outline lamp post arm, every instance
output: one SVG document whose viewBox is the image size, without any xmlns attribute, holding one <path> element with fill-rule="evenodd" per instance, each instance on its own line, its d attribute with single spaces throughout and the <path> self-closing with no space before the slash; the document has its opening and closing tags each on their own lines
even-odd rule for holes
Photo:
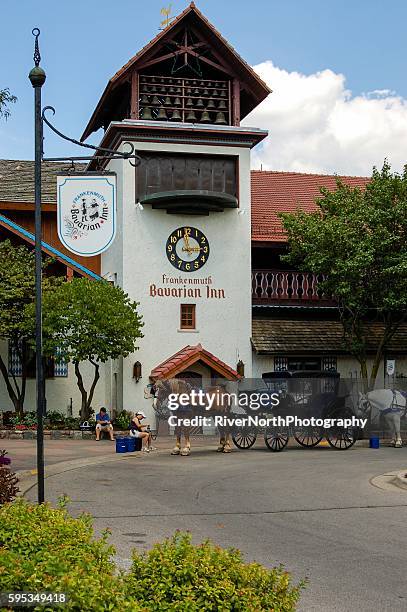
<svg viewBox="0 0 407 612">
<path fill-rule="evenodd" d="M 141 159 L 134 151 L 134 145 L 130 142 L 125 142 L 124 145 L 129 146 L 131 150 L 122 152 L 116 150 L 83 143 L 75 139 L 68 137 L 61 132 L 47 119 L 46 114 L 47 111 L 51 111 L 54 116 L 55 114 L 55 109 L 51 106 L 45 106 L 42 111 L 42 121 L 55 133 L 61 138 L 81 147 L 86 148 L 107 154 L 106 157 L 113 156 L 125 159 L 134 160 L 133 166 L 139 166 Z"/>
</svg>

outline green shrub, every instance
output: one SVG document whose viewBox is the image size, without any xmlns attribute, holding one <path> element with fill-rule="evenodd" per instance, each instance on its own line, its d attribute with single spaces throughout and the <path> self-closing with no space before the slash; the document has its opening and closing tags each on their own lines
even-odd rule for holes
<svg viewBox="0 0 407 612">
<path fill-rule="evenodd" d="M 115 550 L 106 543 L 107 533 L 100 539 L 94 539 L 91 516 L 84 515 L 78 518 L 71 518 L 64 508 L 53 509 L 49 504 L 32 505 L 21 498 L 12 503 L 4 505 L 0 510 L 0 592 L 24 590 L 33 592 L 46 591 L 64 592 L 69 594 L 70 600 L 65 610 L 97 611 L 108 610 L 125 610 L 140 611 L 138 605 L 125 596 L 124 584 L 121 575 L 116 575 L 112 557 Z"/>
<path fill-rule="evenodd" d="M 64 423 L 65 430 L 66 429 L 79 430 L 80 420 L 79 418 L 71 417 L 66 417 Z"/>
<path fill-rule="evenodd" d="M 22 499 L 4 505 L 0 510 L 0 592 L 24 590 L 33 592 L 48 591 L 68 593 L 69 600 L 64 610 L 88 611 L 97 612 L 106 610 L 140 612 L 157 611 L 186 612 L 219 611 L 249 612 L 274 611 L 288 612 L 294 610 L 304 583 L 292 585 L 290 575 L 280 567 L 268 569 L 256 563 L 244 564 L 240 552 L 234 549 L 223 549 L 208 541 L 197 546 L 193 545 L 189 534 L 178 532 L 171 538 L 155 546 L 145 554 L 133 553 L 133 563 L 130 572 L 117 572 L 112 559 L 115 549 L 107 544 L 107 532 L 99 539 L 94 537 L 91 516 L 85 515 L 73 519 L 65 510 L 66 497 L 57 510 L 48 504 L 33 505 Z M 46 612 L 43 607 L 34 608 Z"/>
<path fill-rule="evenodd" d="M 65 415 L 57 411 L 49 411 L 51 412 L 47 412 L 46 419 L 47 422 L 52 425 L 63 423 L 65 419 Z"/>
<path fill-rule="evenodd" d="M 208 540 L 197 546 L 192 544 L 190 534 L 177 532 L 173 537 L 156 545 L 148 552 L 143 554 L 133 553 L 133 561 L 130 577 L 126 584 L 130 596 L 137 595 L 139 603 L 149 610 L 180 612 L 217 611 L 253 612 L 268 611 L 289 611 L 294 610 L 305 582 L 293 587 L 290 575 L 280 566 L 270 570 L 257 563 L 244 563 L 241 552 L 233 548 L 223 549 Z"/>
<path fill-rule="evenodd" d="M 114 421 L 114 425 L 118 428 L 122 430 L 126 430 L 130 428 L 129 427 L 132 417 L 132 413 L 125 410 L 122 410 L 116 417 Z"/>
<path fill-rule="evenodd" d="M 20 425 L 24 425 L 28 427 L 32 427 L 37 424 L 37 417 L 35 412 L 33 411 L 29 411 L 31 412 L 25 412 L 22 416 L 15 414 L 11 417 L 10 422 L 15 426 Z"/>
</svg>

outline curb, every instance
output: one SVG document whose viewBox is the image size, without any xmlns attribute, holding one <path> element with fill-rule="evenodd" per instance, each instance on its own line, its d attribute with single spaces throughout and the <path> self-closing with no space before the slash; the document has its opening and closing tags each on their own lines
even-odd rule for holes
<svg viewBox="0 0 407 612">
<path fill-rule="evenodd" d="M 123 453 L 122 456 L 116 456 L 116 454 L 102 455 L 86 459 L 86 458 L 71 460 L 57 463 L 45 467 L 45 478 L 57 475 L 69 471 L 97 464 L 101 461 L 105 462 L 121 461 L 128 460 L 132 457 L 141 458 L 144 453 L 139 451 L 131 453 Z M 19 484 L 20 490 L 18 496 L 21 497 L 25 495 L 30 489 L 37 485 L 37 469 L 31 470 L 24 470 L 16 472 L 16 474 L 19 479 Z"/>
<path fill-rule="evenodd" d="M 394 480 L 394 484 L 400 488 L 407 490 L 407 469 L 404 469 L 396 474 Z"/>
<path fill-rule="evenodd" d="M 83 458 L 60 462 L 45 467 L 45 478 L 53 476 L 80 468 L 99 464 L 102 460 L 104 463 L 109 462 L 127 461 L 132 459 L 130 458 L 145 459 L 151 455 L 140 451 L 125 453 L 114 453 L 107 455 L 101 455 L 90 458 Z M 22 497 L 37 484 L 37 469 L 30 470 L 22 470 L 15 472 L 19 480 L 19 489 L 18 497 Z M 153 452 L 153 456 L 171 453 L 171 448 L 157 450 Z M 213 450 L 213 446 L 200 446 L 198 450 Z"/>
</svg>

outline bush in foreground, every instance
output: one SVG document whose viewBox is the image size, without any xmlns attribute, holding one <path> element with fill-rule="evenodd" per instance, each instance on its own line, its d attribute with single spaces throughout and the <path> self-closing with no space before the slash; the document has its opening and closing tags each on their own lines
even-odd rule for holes
<svg viewBox="0 0 407 612">
<path fill-rule="evenodd" d="M 173 537 L 156 545 L 148 552 L 144 554 L 133 553 L 133 563 L 127 584 L 130 593 L 138 595 L 139 599 L 149 610 L 160 611 L 196 612 L 201 611 L 240 611 L 244 612 L 271 611 L 289 611 L 294 610 L 304 583 L 297 586 L 292 585 L 290 575 L 280 567 L 268 569 L 257 563 L 244 563 L 240 551 L 232 548 L 223 549 L 208 540 L 197 546 L 192 545 L 190 533 L 177 532 Z"/>
<path fill-rule="evenodd" d="M 32 505 L 22 499 L 18 499 L 14 502 L 3 506 L 0 510 L 0 592 L 19 591 L 38 592 L 42 591 L 63 592 L 69 594 L 70 602 L 64 609 L 85 611 L 120 610 L 139 610 L 136 604 L 126 600 L 123 581 L 120 576 L 116 576 L 112 556 L 115 550 L 106 543 L 107 535 L 99 539 L 94 538 L 91 517 L 86 515 L 76 518 L 71 518 L 64 508 L 56 509 L 47 504 L 41 505 Z"/>
<path fill-rule="evenodd" d="M 294 610 L 303 584 L 293 586 L 289 575 L 282 567 L 267 569 L 256 563 L 244 564 L 239 550 L 223 549 L 208 541 L 196 546 L 192 544 L 190 535 L 178 532 L 171 538 L 155 546 L 145 554 L 133 553 L 133 562 L 129 573 L 117 572 L 112 559 L 115 550 L 107 544 L 107 533 L 98 539 L 94 537 L 91 517 L 86 515 L 73 519 L 63 507 L 56 509 L 47 504 L 38 506 L 19 499 L 12 503 L 6 504 L 0 509 L 0 592 L 24 590 L 34 592 L 45 591 L 66 592 L 70 599 L 64 610 L 96 611 L 109 610 L 196 612 L 201 611 L 245 611 L 250 612 Z"/>
</svg>

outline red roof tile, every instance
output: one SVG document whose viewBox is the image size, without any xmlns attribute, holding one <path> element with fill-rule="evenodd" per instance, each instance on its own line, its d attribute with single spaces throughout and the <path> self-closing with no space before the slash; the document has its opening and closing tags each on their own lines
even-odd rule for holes
<svg viewBox="0 0 407 612">
<path fill-rule="evenodd" d="M 198 361 L 202 362 L 217 372 L 220 376 L 230 380 L 236 380 L 240 378 L 238 373 L 224 362 L 198 344 L 195 346 L 188 345 L 186 346 L 157 366 L 151 371 L 150 376 L 153 379 L 166 379 L 174 377 Z"/>
<path fill-rule="evenodd" d="M 252 241 L 285 242 L 286 238 L 278 213 L 285 212 L 294 212 L 299 208 L 307 212 L 316 211 L 315 198 L 320 195 L 319 188 L 323 186 L 331 190 L 336 189 L 336 179 L 339 178 L 349 186 L 364 188 L 370 179 L 366 177 L 358 177 L 312 174 L 306 174 L 291 172 L 261 171 L 251 171 L 251 180 L 252 224 Z"/>
</svg>

